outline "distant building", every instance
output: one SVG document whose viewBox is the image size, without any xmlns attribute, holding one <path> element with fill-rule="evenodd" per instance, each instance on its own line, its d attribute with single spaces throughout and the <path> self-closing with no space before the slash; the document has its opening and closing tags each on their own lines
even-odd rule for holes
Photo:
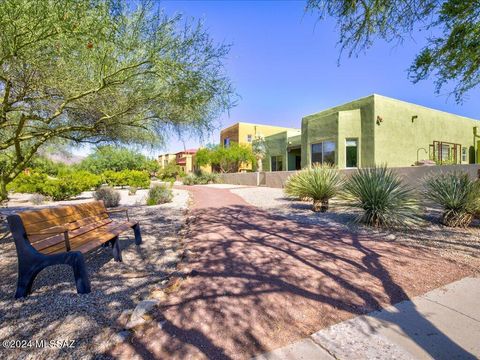
<svg viewBox="0 0 480 360">
<path fill-rule="evenodd" d="M 250 144 L 258 137 L 264 137 L 265 139 L 269 136 L 289 131 L 299 131 L 298 129 L 294 129 L 283 127 L 274 126 L 242 122 L 238 122 L 222 130 L 220 134 L 220 144 L 227 147 L 234 142 L 240 144 Z M 240 171 L 252 171 L 252 165 L 248 163 L 245 163 L 240 166 Z"/>
<path fill-rule="evenodd" d="M 211 172 L 210 167 L 198 167 L 195 162 L 195 155 L 198 149 L 186 149 L 188 150 L 181 151 L 174 154 L 163 154 L 158 156 L 158 161 L 161 168 L 165 167 L 170 163 L 174 162 L 176 165 L 180 166 L 185 173 L 188 174 L 199 171 L 200 170 L 204 172 Z"/>
</svg>

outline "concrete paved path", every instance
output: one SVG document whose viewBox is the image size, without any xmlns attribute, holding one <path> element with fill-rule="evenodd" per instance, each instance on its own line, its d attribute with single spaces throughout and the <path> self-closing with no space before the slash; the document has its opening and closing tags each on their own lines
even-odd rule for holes
<svg viewBox="0 0 480 360">
<path fill-rule="evenodd" d="M 287 346 L 257 357 L 256 360 L 311 359 L 451 359 L 476 359 L 480 357 L 480 278 L 465 278 L 407 301 L 332 326 L 317 332 L 309 337 Z"/>
</svg>

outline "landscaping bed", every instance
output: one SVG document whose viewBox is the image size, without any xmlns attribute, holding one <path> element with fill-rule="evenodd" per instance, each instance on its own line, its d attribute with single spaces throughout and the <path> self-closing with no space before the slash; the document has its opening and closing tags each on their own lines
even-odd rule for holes
<svg viewBox="0 0 480 360">
<path fill-rule="evenodd" d="M 438 250 L 440 255 L 452 258 L 459 261 L 480 267 L 480 221 L 475 220 L 469 228 L 458 228 L 446 227 L 440 223 L 441 210 L 434 207 L 426 207 L 423 216 L 424 222 L 410 229 L 404 228 L 399 230 L 391 229 L 378 229 L 354 223 L 355 216 L 359 213 L 357 209 L 343 207 L 339 199 L 332 199 L 329 211 L 324 213 L 311 211 L 311 203 L 292 199 L 285 195 L 283 189 L 264 187 L 237 187 L 229 190 L 233 193 L 243 198 L 246 202 L 263 209 L 270 213 L 284 216 L 297 222 L 308 224 L 316 224 L 322 226 L 333 226 L 339 229 L 343 229 L 356 234 L 372 234 L 387 241 L 393 241 L 411 246 L 423 248 L 433 248 Z"/>
<path fill-rule="evenodd" d="M 33 293 L 25 299 L 14 300 L 17 275 L 17 258 L 12 238 L 8 236 L 0 240 L 0 321 L 0 340 L 74 340 L 73 348 L 31 348 L 2 350 L 2 359 L 24 358 L 27 353 L 29 357 L 37 359 L 72 358 L 97 358 L 118 340 L 118 334 L 125 326 L 125 313 L 134 309 L 138 302 L 148 296 L 151 291 L 160 286 L 175 269 L 183 253 L 178 233 L 184 222 L 189 197 L 187 191 L 175 190 L 172 203 L 154 206 L 135 206 L 133 199 L 129 208 L 130 217 L 140 222 L 143 239 L 141 246 L 137 248 L 134 243 L 133 232 L 128 231 L 120 237 L 121 242 L 123 263 L 114 262 L 109 248 L 101 248 L 85 256 L 92 288 L 92 293 L 78 296 L 73 280 L 73 272 L 69 266 L 53 266 L 45 269 L 37 277 L 33 287 Z M 21 200 L 9 203 L 9 208 L 0 210 L 4 214 L 20 209 L 39 208 Z M 93 199 L 85 198 L 67 202 L 90 201 Z"/>
</svg>

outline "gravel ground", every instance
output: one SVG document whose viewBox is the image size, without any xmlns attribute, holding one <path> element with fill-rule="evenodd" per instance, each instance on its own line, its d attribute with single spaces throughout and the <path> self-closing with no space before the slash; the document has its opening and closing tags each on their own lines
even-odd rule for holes
<svg viewBox="0 0 480 360">
<path fill-rule="evenodd" d="M 424 222 L 417 227 L 411 229 L 391 230 L 379 230 L 359 225 L 354 223 L 355 217 L 358 213 L 353 209 L 342 206 L 341 202 L 334 199 L 331 203 L 329 211 L 325 213 L 315 213 L 311 211 L 311 203 L 291 199 L 285 196 L 283 189 L 263 187 L 230 188 L 231 193 L 237 194 L 250 204 L 269 211 L 273 214 L 281 215 L 298 222 L 308 224 L 315 224 L 334 227 L 340 229 L 344 229 L 359 234 L 373 234 L 377 236 L 384 236 L 386 240 L 394 241 L 412 246 L 439 249 L 441 255 L 480 267 L 480 221 L 475 220 L 469 228 L 452 228 L 446 227 L 439 223 L 441 213 L 440 209 L 430 208 L 425 208 L 424 215 Z"/>
<path fill-rule="evenodd" d="M 125 233 L 121 238 L 123 263 L 113 262 L 110 249 L 102 248 L 86 255 L 86 261 L 92 288 L 92 293 L 84 295 L 77 295 L 73 281 L 73 272 L 69 266 L 52 266 L 42 271 L 36 278 L 32 295 L 25 299 L 15 300 L 13 296 L 15 291 L 17 274 L 16 268 L 17 264 L 15 248 L 12 240 L 9 236 L 0 241 L 0 340 L 74 340 L 74 348 L 52 349 L 0 349 L 1 359 L 20 359 L 101 358 L 105 352 L 115 341 L 117 333 L 124 328 L 120 316 L 124 310 L 133 310 L 136 304 L 160 284 L 163 278 L 174 270 L 182 252 L 180 240 L 177 233 L 184 221 L 189 196 L 187 191 L 174 189 L 174 202 L 156 206 L 130 206 L 131 218 L 140 221 L 144 244 L 137 248 L 134 243 L 133 231 Z M 30 206 L 24 202 L 10 204 L 8 211 L 2 209 L 4 213 Z M 132 199 L 123 196 L 122 201 L 124 205 L 132 204 Z M 143 196 L 141 190 L 136 197 Z M 80 199 L 73 202 L 84 201 L 89 199 Z"/>
</svg>

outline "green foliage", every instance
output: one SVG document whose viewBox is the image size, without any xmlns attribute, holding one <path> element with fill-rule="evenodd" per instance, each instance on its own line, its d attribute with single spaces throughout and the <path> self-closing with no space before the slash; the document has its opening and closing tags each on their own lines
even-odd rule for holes
<svg viewBox="0 0 480 360">
<path fill-rule="evenodd" d="M 339 44 L 342 52 L 346 50 L 350 56 L 359 54 L 372 46 L 376 38 L 398 43 L 406 37 L 418 38 L 420 33 L 423 38 L 428 34 L 426 45 L 416 57 L 410 68 L 410 76 L 414 83 L 426 79 L 431 75 L 435 76 L 436 93 L 440 93 L 444 86 L 454 85 L 453 92 L 457 102 L 461 102 L 467 92 L 477 86 L 480 82 L 479 42 L 480 24 L 480 5 L 478 0 L 469 1 L 453 0 L 375 1 L 325 0 L 308 0 L 307 10 L 320 13 L 321 19 L 330 16 L 336 19 L 340 32 Z M 439 30 L 434 32 L 427 31 L 433 27 Z"/>
<path fill-rule="evenodd" d="M 175 180 L 180 177 L 184 177 L 185 175 L 183 171 L 182 167 L 176 164 L 175 161 L 171 161 L 163 168 L 158 172 L 158 177 L 162 180 L 166 181 Z"/>
<path fill-rule="evenodd" d="M 157 205 L 165 203 L 171 202 L 173 198 L 173 194 L 172 190 L 165 185 L 163 184 L 156 184 L 149 190 L 147 200 L 147 205 Z"/>
<path fill-rule="evenodd" d="M 94 197 L 96 200 L 100 200 L 104 202 L 104 204 L 107 208 L 116 207 L 119 205 L 120 200 L 121 196 L 119 192 L 112 188 L 107 186 L 103 186 L 105 187 L 101 187 L 94 192 Z"/>
<path fill-rule="evenodd" d="M 198 166 L 210 165 L 213 167 L 217 167 L 222 172 L 238 172 L 241 164 L 244 163 L 252 163 L 255 167 L 256 161 L 256 157 L 250 145 L 244 144 L 232 143 L 227 147 L 219 145 L 211 146 L 204 148 L 198 150 L 196 154 L 196 162 Z"/>
<path fill-rule="evenodd" d="M 186 176 L 182 179 L 184 185 L 197 185 L 214 184 L 219 182 L 219 179 L 218 174 L 212 173 L 200 173 L 198 174 L 190 174 Z"/>
<path fill-rule="evenodd" d="M 8 185 L 8 190 L 21 193 L 36 193 L 51 197 L 54 201 L 65 200 L 78 195 L 84 191 L 90 190 L 97 187 L 102 183 L 102 179 L 100 176 L 83 171 L 74 171 L 63 174 L 57 178 L 53 178 L 49 177 L 45 174 L 33 171 L 29 174 L 22 173 L 12 182 Z"/>
<path fill-rule="evenodd" d="M 469 178 L 468 174 L 460 172 L 450 172 L 452 173 L 435 174 L 431 175 L 425 179 L 424 186 L 425 189 L 424 194 L 426 198 L 443 207 L 442 223 L 447 226 L 454 227 L 465 227 L 470 224 L 474 216 L 480 214 L 480 183 Z"/>
<path fill-rule="evenodd" d="M 128 194 L 131 196 L 135 195 L 136 194 L 138 189 L 137 188 L 137 187 L 130 186 L 128 190 Z"/>
<path fill-rule="evenodd" d="M 56 177 L 60 173 L 69 171 L 69 166 L 66 164 L 60 162 L 56 162 L 42 156 L 35 156 L 32 160 L 29 165 L 34 171 Z"/>
<path fill-rule="evenodd" d="M 12 181 L 44 146 L 60 143 L 109 143 L 145 146 L 164 142 L 169 131 L 201 133 L 210 128 L 213 120 L 233 105 L 233 89 L 225 73 L 224 61 L 230 46 L 214 43 L 200 23 L 184 20 L 179 16 L 170 17 L 158 10 L 157 3 L 141 1 L 133 3 L 121 0 L 78 0 L 44 1 L 16 0 L 0 2 L 0 198 L 5 198 L 4 185 Z M 99 169 L 94 172 L 101 173 L 104 169 Z"/>
<path fill-rule="evenodd" d="M 287 179 L 284 190 L 287 195 L 302 199 L 307 198 L 313 200 L 313 205 L 312 210 L 324 212 L 328 210 L 330 199 L 337 195 L 343 183 L 338 170 L 333 166 L 329 164 L 316 164 L 309 168 L 305 169 L 292 175 Z"/>
<path fill-rule="evenodd" d="M 363 212 L 357 217 L 357 221 L 375 227 L 386 227 L 407 226 L 418 220 L 418 214 L 419 210 L 418 203 L 414 197 L 413 190 L 402 182 L 402 179 L 392 170 L 384 166 L 371 168 L 359 169 L 346 181 L 344 188 L 345 191 L 344 196 L 348 201 L 346 205 L 360 209 Z"/>
<path fill-rule="evenodd" d="M 120 187 L 129 186 L 139 188 L 148 188 L 150 184 L 150 178 L 149 174 L 143 171 L 131 170 L 125 170 L 118 172 L 109 170 L 103 173 L 102 176 L 105 182 L 110 186 L 122 186 Z"/>
<path fill-rule="evenodd" d="M 121 148 L 110 146 L 104 146 L 96 149 L 93 153 L 89 155 L 79 164 L 79 168 L 89 171 L 96 174 L 100 174 L 108 170 L 119 172 L 125 170 L 133 170 L 146 171 L 150 173 L 155 173 L 158 168 L 158 163 L 154 160 L 149 159 L 142 154 L 126 148 Z"/>
<path fill-rule="evenodd" d="M 42 193 L 42 187 L 48 180 L 48 176 L 45 174 L 36 172 L 32 172 L 28 174 L 22 172 L 20 175 L 15 178 L 15 180 L 8 184 L 7 189 L 14 192 L 21 193 L 28 193 L 32 194 L 37 193 Z"/>
</svg>

